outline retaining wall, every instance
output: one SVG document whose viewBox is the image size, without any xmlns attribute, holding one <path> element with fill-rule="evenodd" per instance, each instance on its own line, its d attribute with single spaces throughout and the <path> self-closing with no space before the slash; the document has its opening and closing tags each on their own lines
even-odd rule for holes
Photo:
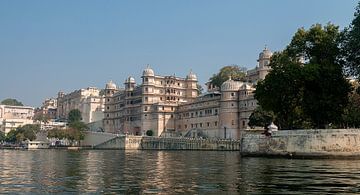
<svg viewBox="0 0 360 195">
<path fill-rule="evenodd" d="M 261 134 L 255 134 L 251 132 L 244 132 L 241 141 L 241 149 L 240 151 L 243 156 L 278 156 L 301 157 L 360 157 L 360 129 L 324 129 L 322 130 L 283 130 L 275 132 L 270 136 L 266 136 Z"/>
</svg>

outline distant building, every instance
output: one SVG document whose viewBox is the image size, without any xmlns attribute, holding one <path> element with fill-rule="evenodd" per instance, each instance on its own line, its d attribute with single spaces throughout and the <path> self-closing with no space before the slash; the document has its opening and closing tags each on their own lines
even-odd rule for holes
<svg viewBox="0 0 360 195">
<path fill-rule="evenodd" d="M 22 126 L 28 124 L 33 124 L 34 111 L 33 107 L 22 106 L 18 106 L 0 105 L 0 130 L 4 132 L 6 134 L 12 130 L 12 129 L 16 129 L 17 127 Z"/>
<path fill-rule="evenodd" d="M 41 107 L 35 109 L 35 114 L 34 118 L 35 118 L 40 115 L 46 116 L 49 120 L 54 119 L 56 119 L 57 115 L 57 99 L 53 98 L 48 98 L 50 99 L 47 99 L 43 102 Z"/>
<path fill-rule="evenodd" d="M 93 87 L 89 87 L 89 88 L 77 90 L 68 94 L 61 92 L 58 93 L 57 104 L 57 118 L 61 120 L 67 120 L 68 115 L 71 110 L 76 109 L 80 110 L 82 117 L 82 121 L 85 123 L 91 123 L 97 121 L 102 120 L 104 116 L 103 114 L 104 108 L 104 98 L 99 89 Z"/>
<path fill-rule="evenodd" d="M 165 76 L 155 75 L 153 70 L 148 66 L 143 72 L 141 85 L 136 85 L 134 77 L 130 77 L 124 82 L 125 88 L 119 88 L 116 84 L 111 81 L 106 84 L 105 93 L 105 107 L 103 125 L 105 132 L 140 135 L 144 135 L 149 131 L 155 136 L 166 136 L 177 135 L 195 137 L 206 137 L 232 139 L 239 139 L 242 130 L 248 129 L 248 121 L 251 114 L 257 106 L 257 102 L 254 97 L 255 85 L 258 81 L 264 79 L 271 69 L 269 65 L 272 52 L 266 48 L 259 55 L 259 63 L 256 68 L 248 71 L 246 77 L 247 82 L 235 81 L 230 78 L 222 84 L 221 89 L 208 84 L 208 92 L 199 96 L 197 88 L 197 78 L 195 74 L 191 72 L 184 78 L 173 76 Z"/>
</svg>

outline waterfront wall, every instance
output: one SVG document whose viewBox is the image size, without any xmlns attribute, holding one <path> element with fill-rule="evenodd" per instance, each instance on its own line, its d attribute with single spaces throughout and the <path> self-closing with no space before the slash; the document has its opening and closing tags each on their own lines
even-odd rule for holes
<svg viewBox="0 0 360 195">
<path fill-rule="evenodd" d="M 118 135 L 110 133 L 97 132 L 87 131 L 85 134 L 84 140 L 81 141 L 81 145 L 84 146 L 88 146 L 93 147 L 104 143 L 109 141 L 110 140 L 115 138 L 119 136 Z"/>
<path fill-rule="evenodd" d="M 336 156 L 341 157 L 360 157 L 360 129 L 324 129 L 322 130 L 283 130 L 275 132 L 270 136 L 266 136 L 259 133 L 250 132 L 244 132 L 241 141 L 241 149 L 240 151 L 243 156 L 278 156 L 301 157 L 332 157 Z"/>
<path fill-rule="evenodd" d="M 232 140 L 205 139 L 185 138 L 176 138 L 146 137 L 131 137 L 127 136 L 126 139 L 126 149 L 131 149 L 154 150 L 217 150 L 236 151 L 240 151 L 240 141 Z"/>
<path fill-rule="evenodd" d="M 137 136 L 113 136 L 105 134 L 99 133 L 87 133 L 83 142 L 82 146 L 90 146 L 96 149 L 114 149 L 137 150 L 215 150 L 240 151 L 240 141 L 230 140 L 204 139 L 186 138 L 170 138 L 172 137 L 164 138 L 159 137 Z"/>
</svg>

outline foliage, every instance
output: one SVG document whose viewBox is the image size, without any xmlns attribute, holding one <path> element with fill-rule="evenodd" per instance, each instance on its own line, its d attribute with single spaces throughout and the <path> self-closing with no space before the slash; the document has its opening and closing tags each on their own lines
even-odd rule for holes
<svg viewBox="0 0 360 195">
<path fill-rule="evenodd" d="M 345 64 L 347 68 L 349 74 L 354 76 L 358 78 L 359 80 L 360 74 L 360 2 L 359 2 L 354 15 L 354 18 L 349 28 L 345 29 L 343 33 L 343 37 L 342 52 Z"/>
<path fill-rule="evenodd" d="M 40 130 L 40 125 L 28 124 L 23 126 L 22 126 L 12 130 L 6 135 L 5 141 L 8 142 L 14 143 L 17 142 L 21 142 L 27 140 L 28 140 L 32 141 L 36 139 L 36 132 L 37 134 Z"/>
<path fill-rule="evenodd" d="M 4 100 L 0 103 L 0 104 L 4 105 L 17 106 L 23 106 L 22 102 L 19 101 L 15 99 L 8 98 Z"/>
<path fill-rule="evenodd" d="M 84 140 L 85 135 L 84 132 L 84 131 L 70 127 L 69 128 L 63 129 L 59 129 L 55 128 L 48 131 L 48 136 L 46 137 L 50 138 L 67 139 L 73 142 L 74 141 L 79 141 Z"/>
<path fill-rule="evenodd" d="M 354 90 L 349 96 L 349 103 L 345 110 L 345 111 L 342 117 L 343 117 L 344 125 L 343 125 L 344 127 L 359 128 L 360 126 L 360 94 L 356 91 Z"/>
<path fill-rule="evenodd" d="M 0 131 L 0 142 L 1 142 L 5 141 L 6 137 L 4 132 L 2 131 Z"/>
<path fill-rule="evenodd" d="M 202 86 L 199 84 L 197 84 L 197 86 L 198 94 L 201 95 L 202 94 L 204 90 Z"/>
<path fill-rule="evenodd" d="M 70 124 L 74 122 L 78 122 L 82 120 L 82 118 L 80 110 L 76 109 L 74 109 L 70 111 L 68 115 L 68 123 Z"/>
<path fill-rule="evenodd" d="M 45 123 L 45 124 L 49 122 L 50 119 L 48 115 L 46 114 L 40 113 L 42 114 L 39 114 L 34 117 L 34 121 L 39 121 L 41 123 Z"/>
<path fill-rule="evenodd" d="M 152 130 L 147 130 L 146 133 L 147 136 L 153 136 L 153 134 L 154 134 Z"/>
<path fill-rule="evenodd" d="M 351 90 L 349 82 L 345 79 L 339 59 L 340 55 L 340 34 L 337 26 L 329 24 L 324 27 L 318 24 L 312 26 L 309 30 L 299 29 L 294 36 L 291 42 L 283 52 L 277 53 L 273 55 L 270 65 L 273 69 L 264 80 L 258 83 L 255 96 L 261 106 L 268 111 L 273 111 L 278 121 L 280 128 L 290 129 L 311 127 L 324 128 L 330 123 L 340 123 L 342 118 L 341 115 L 348 102 L 348 94 Z M 300 57 L 304 59 L 304 62 L 299 61 Z"/>
<path fill-rule="evenodd" d="M 248 125 L 253 128 L 257 126 L 258 127 L 264 127 L 264 128 L 271 124 L 275 119 L 274 113 L 267 111 L 263 110 L 260 106 L 255 109 L 255 110 L 250 116 Z"/>
<path fill-rule="evenodd" d="M 231 66 L 226 66 L 220 69 L 220 71 L 216 74 L 213 75 L 210 79 L 210 83 L 214 85 L 214 86 L 221 87 L 222 83 L 229 79 L 230 75 L 231 76 L 233 80 L 244 80 L 244 79 L 246 75 L 246 69 L 237 65 L 229 65 Z"/>
</svg>

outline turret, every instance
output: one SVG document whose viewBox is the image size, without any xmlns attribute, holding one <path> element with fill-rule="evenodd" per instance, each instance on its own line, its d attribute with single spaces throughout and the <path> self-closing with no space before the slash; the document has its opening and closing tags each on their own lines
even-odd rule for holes
<svg viewBox="0 0 360 195">
<path fill-rule="evenodd" d="M 186 94 L 187 92 L 187 97 L 196 98 L 198 95 L 198 90 L 197 86 L 198 82 L 196 74 L 195 74 L 191 71 L 190 71 L 186 78 L 187 87 Z"/>
<path fill-rule="evenodd" d="M 136 85 L 135 79 L 133 77 L 129 76 L 125 81 L 124 83 L 125 87 L 126 90 L 130 90 L 130 91 L 134 89 Z"/>
<path fill-rule="evenodd" d="M 239 128 L 238 120 L 239 116 L 238 102 L 239 98 L 239 94 L 238 92 L 243 84 L 242 82 L 232 80 L 230 76 L 230 78 L 222 84 L 221 89 L 220 113 L 219 119 L 220 119 L 219 133 L 219 137 L 222 138 L 227 139 L 231 138 L 232 139 L 238 139 L 240 135 Z"/>
</svg>

